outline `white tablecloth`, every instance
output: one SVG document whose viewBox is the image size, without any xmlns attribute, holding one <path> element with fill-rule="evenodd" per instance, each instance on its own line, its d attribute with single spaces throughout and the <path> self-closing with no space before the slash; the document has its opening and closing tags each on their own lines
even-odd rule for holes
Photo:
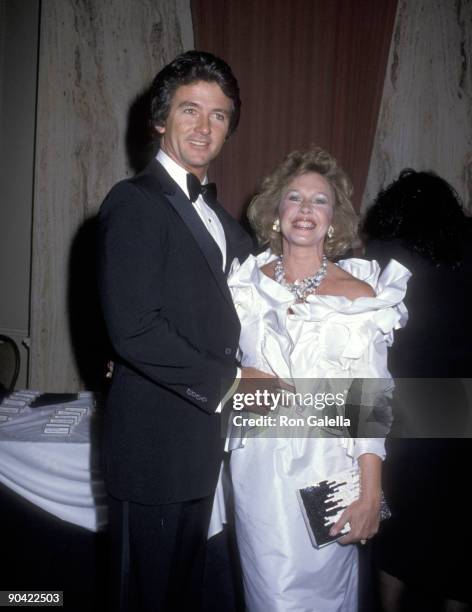
<svg viewBox="0 0 472 612">
<path fill-rule="evenodd" d="M 17 413 L 4 403 L 0 405 L 0 417 L 7 420 L 0 421 L 0 482 L 27 500 L 59 518 L 93 531 L 97 531 L 106 524 L 106 495 L 95 452 L 91 452 L 91 433 L 99 417 L 93 408 L 94 402 L 91 393 L 81 393 L 78 400 L 64 404 L 32 409 L 27 405 L 20 406 Z M 82 413 L 77 423 L 72 425 L 68 434 L 44 433 L 45 425 L 61 420 L 58 411 L 65 411 L 79 408 Z M 28 396 L 26 392 L 11 395 L 9 401 Z"/>
</svg>

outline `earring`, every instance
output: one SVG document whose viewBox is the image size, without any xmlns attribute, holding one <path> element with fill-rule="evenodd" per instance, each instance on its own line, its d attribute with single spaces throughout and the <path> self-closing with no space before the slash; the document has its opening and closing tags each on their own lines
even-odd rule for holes
<svg viewBox="0 0 472 612">
<path fill-rule="evenodd" d="M 327 234 L 328 238 L 332 238 L 335 232 L 334 228 L 331 224 L 328 229 Z"/>
<path fill-rule="evenodd" d="M 273 231 L 279 233 L 280 231 L 280 219 L 278 218 L 276 218 L 273 223 L 272 228 Z"/>
</svg>

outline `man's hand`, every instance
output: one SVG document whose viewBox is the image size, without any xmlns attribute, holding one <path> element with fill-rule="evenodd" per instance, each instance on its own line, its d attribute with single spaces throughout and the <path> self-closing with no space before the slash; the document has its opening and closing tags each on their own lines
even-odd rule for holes
<svg viewBox="0 0 472 612">
<path fill-rule="evenodd" d="M 110 379 L 113 377 L 114 365 L 114 364 L 113 360 L 109 360 L 106 365 L 107 371 L 106 369 L 105 378 Z"/>
<path fill-rule="evenodd" d="M 241 378 L 237 389 L 237 393 L 254 394 L 258 391 L 262 393 L 266 391 L 270 393 L 276 393 L 282 390 L 293 392 L 295 391 L 294 386 L 289 384 L 283 380 L 276 376 L 252 367 L 243 367 L 241 370 Z M 270 405 L 266 406 L 258 404 L 247 408 L 252 413 L 266 415 L 270 410 Z"/>
</svg>

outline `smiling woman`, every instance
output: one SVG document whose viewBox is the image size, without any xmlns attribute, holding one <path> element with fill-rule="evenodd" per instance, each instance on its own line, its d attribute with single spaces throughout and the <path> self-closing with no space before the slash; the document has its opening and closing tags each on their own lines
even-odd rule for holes
<svg viewBox="0 0 472 612">
<path fill-rule="evenodd" d="M 284 191 L 279 208 L 279 214 L 282 238 L 285 248 L 289 249 L 291 244 L 308 247 L 313 245 L 318 251 L 318 256 L 322 257 L 322 240 L 327 233 L 332 221 L 335 199 L 334 192 L 328 181 L 316 172 L 309 172 L 296 177 L 290 182 Z"/>
<path fill-rule="evenodd" d="M 263 181 L 261 191 L 253 200 L 248 212 L 248 216 L 262 244 L 269 244 L 271 252 L 280 256 L 264 266 L 263 272 L 290 290 L 301 301 L 314 292 L 332 295 L 341 295 L 352 299 L 373 294 L 371 287 L 361 280 L 357 279 L 328 260 L 338 258 L 357 242 L 357 216 L 351 204 L 350 198 L 352 191 L 350 180 L 332 156 L 321 148 L 314 148 L 304 152 L 294 151 Z"/>
<path fill-rule="evenodd" d="M 404 321 L 403 298 L 409 271 L 393 262 L 381 277 L 378 264 L 356 259 L 345 259 L 336 264 L 329 259 L 341 256 L 355 241 L 357 220 L 350 202 L 351 183 L 332 156 L 318 148 L 304 152 L 293 151 L 262 183 L 262 190 L 250 205 L 249 218 L 262 244 L 270 244 L 270 249 L 234 268 L 228 281 L 241 323 L 240 352 L 243 367 L 254 367 L 293 383 L 296 395 L 308 392 L 314 397 L 337 378 L 380 378 L 378 391 L 362 399 L 373 411 L 391 385 L 387 364 L 387 347 L 392 341 L 393 329 Z M 232 453 L 230 461 L 234 495 L 236 533 L 242 563 L 246 607 L 249 612 L 287 612 L 291 610 L 329 610 L 333 612 L 351 612 L 357 608 L 357 548 L 351 544 L 364 542 L 375 534 L 379 526 L 381 461 L 385 452 L 382 438 L 348 440 L 343 423 L 337 433 L 327 429 L 326 419 L 314 419 L 308 407 L 297 401 L 287 416 L 287 433 L 278 437 L 270 431 L 270 421 L 250 433 Z M 360 471 L 361 496 L 348 505 L 329 533 L 341 542 L 318 550 L 312 546 L 297 499 L 296 490 L 318 480 L 329 478 L 336 472 L 354 468 Z M 341 532 L 348 523 L 349 532 L 341 538 Z M 300 419 L 306 426 L 299 431 Z"/>
<path fill-rule="evenodd" d="M 351 204 L 352 186 L 349 179 L 337 162 L 329 153 L 318 147 L 304 152 L 294 151 L 261 183 L 261 190 L 251 203 L 248 213 L 248 217 L 262 244 L 268 244 L 274 253 L 280 254 L 282 250 L 282 237 L 275 222 L 279 214 L 279 206 L 283 195 L 292 199 L 301 196 L 290 193 L 291 181 L 299 181 L 301 176 L 316 172 L 319 178 L 313 189 L 319 188 L 320 194 L 313 194 L 322 208 L 320 199 L 325 199 L 332 207 L 332 232 L 327 227 L 327 234 L 323 248 L 329 258 L 337 258 L 357 243 L 357 232 L 358 218 Z M 308 188 L 304 179 L 298 186 Z"/>
</svg>

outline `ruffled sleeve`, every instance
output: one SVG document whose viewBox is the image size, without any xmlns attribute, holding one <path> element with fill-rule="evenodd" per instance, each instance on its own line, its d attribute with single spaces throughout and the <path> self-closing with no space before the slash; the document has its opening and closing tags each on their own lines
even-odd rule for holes
<svg viewBox="0 0 472 612">
<path fill-rule="evenodd" d="M 243 366 L 254 367 L 271 374 L 286 378 L 291 376 L 287 359 L 291 352 L 292 347 L 290 339 L 286 332 L 286 313 L 293 301 L 293 297 L 280 286 L 262 272 L 260 268 L 275 258 L 269 250 L 256 257 L 251 256 L 241 265 L 233 264 L 228 283 L 239 319 L 241 323 L 240 350 L 240 358 Z"/>
<path fill-rule="evenodd" d="M 410 273 L 404 266 L 394 260 L 381 272 L 377 263 L 358 259 L 350 259 L 339 262 L 340 267 L 357 278 L 370 284 L 376 293 L 375 297 L 363 297 L 352 300 L 342 296 L 313 295 L 308 297 L 306 303 L 294 304 L 291 309 L 293 314 L 289 315 L 289 328 L 295 344 L 292 356 L 293 377 L 315 376 L 336 377 L 391 378 L 387 368 L 387 347 L 393 343 L 393 331 L 406 325 L 408 314 L 403 302 Z"/>
<path fill-rule="evenodd" d="M 344 297 L 319 295 L 309 296 L 306 303 L 293 305 L 289 325 L 293 339 L 294 347 L 291 357 L 293 377 L 313 377 L 362 379 L 361 395 L 356 402 L 363 407 L 359 416 L 360 420 L 366 424 L 364 430 L 370 438 L 344 439 L 345 452 L 355 459 L 365 453 L 373 453 L 385 458 L 383 435 L 387 434 L 390 409 L 389 399 L 393 389 L 393 381 L 387 367 L 387 351 L 393 340 L 394 330 L 403 327 L 407 322 L 408 314 L 403 302 L 411 272 L 394 259 L 381 271 L 378 263 L 357 259 L 350 259 L 339 262 L 340 267 L 357 278 L 370 284 L 376 293 L 375 297 L 364 297 L 353 300 Z M 372 420 L 373 409 L 378 416 Z"/>
<path fill-rule="evenodd" d="M 235 259 L 228 278 L 228 283 L 238 317 L 241 323 L 241 333 L 239 345 L 239 358 L 244 367 L 253 367 L 264 370 L 260 357 L 260 346 L 263 340 L 264 332 L 262 323 L 263 319 L 263 314 L 267 309 L 259 293 L 257 279 L 259 272 L 256 258 L 250 255 L 241 266 Z"/>
</svg>

